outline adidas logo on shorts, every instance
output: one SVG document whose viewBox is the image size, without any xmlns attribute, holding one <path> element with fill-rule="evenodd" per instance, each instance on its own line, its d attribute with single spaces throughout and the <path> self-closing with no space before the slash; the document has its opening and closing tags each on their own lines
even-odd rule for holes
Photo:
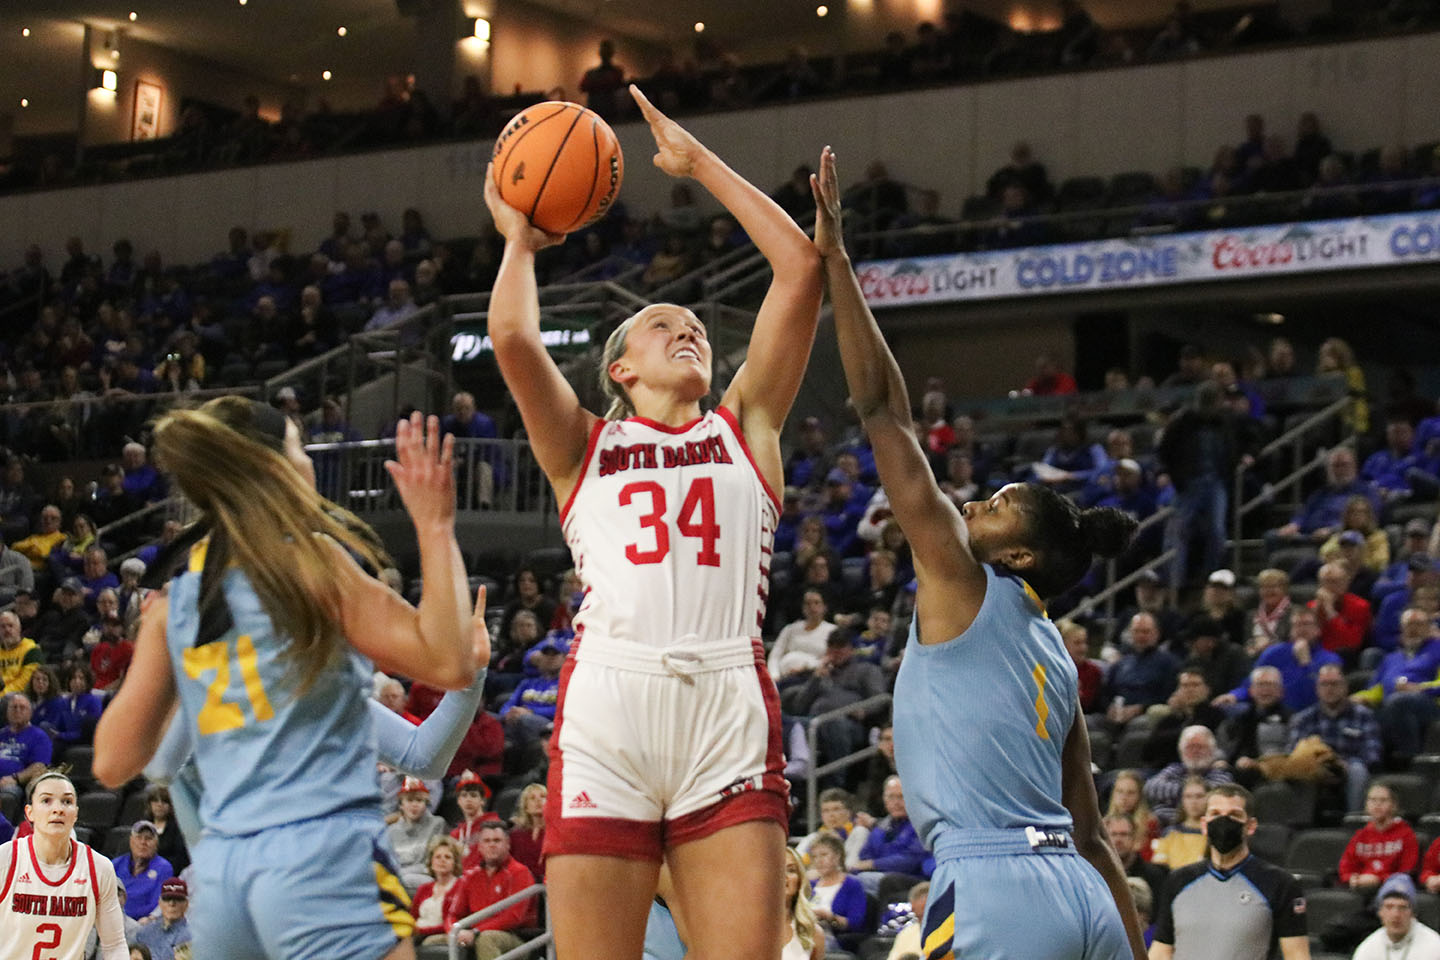
<svg viewBox="0 0 1440 960">
<path fill-rule="evenodd" d="M 582 791 L 570 800 L 569 809 L 594 809 L 599 806 L 592 801 L 586 792 Z"/>
</svg>

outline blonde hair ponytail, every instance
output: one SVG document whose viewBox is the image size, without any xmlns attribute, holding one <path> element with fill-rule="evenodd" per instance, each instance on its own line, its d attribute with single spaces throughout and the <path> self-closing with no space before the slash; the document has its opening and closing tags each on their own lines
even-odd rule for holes
<svg viewBox="0 0 1440 960">
<path fill-rule="evenodd" d="M 610 376 L 609 367 L 626 352 L 628 333 L 639 315 L 638 313 L 624 320 L 607 338 L 602 355 L 598 378 L 601 391 L 611 401 L 604 416 L 605 420 L 618 420 L 634 415 L 636 411 L 627 390 Z"/>
<path fill-rule="evenodd" d="M 336 559 L 327 536 L 376 569 L 388 565 L 377 537 L 365 524 L 320 496 L 268 436 L 258 429 L 248 399 L 222 396 L 194 410 L 171 410 L 155 427 L 155 454 L 186 496 L 202 513 L 212 529 L 206 567 L 223 571 L 232 561 L 247 576 L 277 632 L 287 638 L 285 654 L 299 671 L 299 692 L 309 688 L 329 663 L 342 639 L 338 628 L 341 598 L 334 572 Z M 201 598 L 201 607 L 220 599 L 221 578 L 215 578 Z"/>
</svg>

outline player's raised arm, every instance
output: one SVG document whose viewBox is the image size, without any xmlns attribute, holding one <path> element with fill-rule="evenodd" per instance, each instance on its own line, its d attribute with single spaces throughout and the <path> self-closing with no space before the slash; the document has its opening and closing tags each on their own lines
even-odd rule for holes
<svg viewBox="0 0 1440 960">
<path fill-rule="evenodd" d="M 695 137 L 652 105 L 640 90 L 632 85 L 631 91 L 658 144 L 654 164 L 673 177 L 692 177 L 709 191 L 736 220 L 770 264 L 774 276 L 757 316 L 745 362 L 728 387 L 722 403 L 736 414 L 757 457 L 761 457 L 767 434 L 775 439 L 774 462 L 760 464 L 774 488 L 781 486 L 778 434 L 798 392 L 813 342 L 821 298 L 820 259 L 808 237 L 772 199 L 738 174 Z"/>
<path fill-rule="evenodd" d="M 901 371 L 866 303 L 846 251 L 841 230 L 841 208 L 835 157 L 828 147 L 822 153 L 819 174 L 811 178 L 817 206 L 815 246 L 823 259 L 825 281 L 830 293 L 839 348 L 853 405 L 872 444 L 878 472 L 895 517 L 910 543 L 920 578 L 930 575 L 949 583 L 963 585 L 970 606 L 977 609 L 984 596 L 985 574 L 971 553 L 965 523 L 953 503 L 942 493 L 915 436 L 909 398 Z"/>
<path fill-rule="evenodd" d="M 575 392 L 552 359 L 541 338 L 538 289 L 535 274 L 535 254 L 543 248 L 562 242 L 564 237 L 546 233 L 531 225 L 522 213 L 505 203 L 488 168 L 485 179 L 485 198 L 496 227 L 507 242 L 492 293 L 488 321 L 488 331 L 502 376 L 517 404 L 536 460 L 555 488 L 557 498 L 564 503 L 578 475 L 595 415 L 583 408 Z"/>
<path fill-rule="evenodd" d="M 1088 732 L 1083 711 L 1078 708 L 1062 754 L 1062 800 L 1074 822 L 1073 835 L 1078 853 L 1098 871 L 1109 889 L 1119 911 L 1135 960 L 1146 960 L 1146 951 L 1137 913 L 1123 870 L 1105 831 L 1093 778 Z"/>
</svg>

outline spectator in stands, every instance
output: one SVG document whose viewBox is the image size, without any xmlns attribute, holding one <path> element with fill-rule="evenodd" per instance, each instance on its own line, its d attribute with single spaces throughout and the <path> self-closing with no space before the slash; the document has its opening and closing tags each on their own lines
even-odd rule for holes
<svg viewBox="0 0 1440 960">
<path fill-rule="evenodd" d="M 1234 782 L 1234 775 L 1217 742 L 1215 733 L 1203 726 L 1196 725 L 1183 729 L 1179 739 L 1180 760 L 1166 767 L 1145 783 L 1145 797 L 1162 826 L 1174 822 L 1184 784 L 1188 777 L 1199 776 L 1211 787 Z"/>
<path fill-rule="evenodd" d="M 834 550 L 843 557 L 857 555 L 863 552 L 863 543 L 858 539 L 857 529 L 868 502 L 868 493 L 864 501 L 856 502 L 854 478 L 837 466 L 826 475 L 825 501 L 820 514 L 825 524 L 827 540 Z"/>
<path fill-rule="evenodd" d="M 1354 452 L 1348 447 L 1335 447 L 1327 456 L 1327 485 L 1309 496 L 1304 506 L 1287 524 L 1273 531 L 1274 539 L 1297 538 L 1319 543 L 1327 539 L 1341 527 L 1346 505 L 1352 496 L 1362 496 L 1371 501 L 1372 507 L 1379 511 L 1378 493 L 1372 484 L 1359 479 Z"/>
<path fill-rule="evenodd" d="M 998 215 L 982 236 L 981 245 L 983 249 L 1001 249 L 1039 245 L 1049 241 L 1049 231 L 1045 223 L 1037 219 L 1040 211 L 1026 189 L 1018 183 L 1010 183 L 1003 189 Z"/>
<path fill-rule="evenodd" d="M 1289 594 L 1289 575 L 1284 571 L 1273 567 L 1259 571 L 1255 578 L 1258 600 L 1257 606 L 1248 616 L 1244 647 L 1246 655 L 1254 657 L 1273 644 L 1287 642 L 1289 637 L 1289 613 L 1291 605 Z"/>
<path fill-rule="evenodd" d="M 101 622 L 93 647 L 89 647 L 89 665 L 94 674 L 94 686 L 101 691 L 114 691 L 123 678 L 133 656 L 134 646 L 122 622 L 116 617 Z M 47 633 L 45 643 L 49 649 L 55 649 L 55 633 Z M 65 656 L 79 644 L 72 644 L 67 636 L 65 646 L 60 648 Z M 88 643 L 93 633 L 81 634 L 81 640 Z"/>
<path fill-rule="evenodd" d="M 491 790 L 474 770 L 465 769 L 459 776 L 455 784 L 455 796 L 457 805 L 461 813 L 461 820 L 450 832 L 450 836 L 461 846 L 456 869 L 469 869 L 479 864 L 481 856 L 479 840 L 481 827 L 487 822 L 499 821 L 498 815 L 485 809 Z"/>
<path fill-rule="evenodd" d="M 1150 960 L 1172 960 L 1177 954 L 1231 958 L 1282 955 L 1289 960 L 1309 957 L 1304 895 L 1293 875 L 1252 855 L 1247 841 L 1259 824 L 1252 815 L 1253 800 L 1248 790 L 1237 785 L 1222 785 L 1210 791 L 1203 820 L 1209 848 L 1205 860 L 1172 871 L 1155 903 L 1155 930 Z M 1228 904 L 1247 903 L 1258 893 L 1258 909 L 1227 909 Z"/>
<path fill-rule="evenodd" d="M 1147 768 L 1159 769 L 1179 761 L 1178 740 L 1183 730 L 1197 724 L 1216 732 L 1226 720 L 1224 712 L 1210 704 L 1213 690 L 1202 668 L 1195 663 L 1188 663 L 1179 671 L 1176 689 L 1164 705 L 1151 708 L 1146 714 L 1152 721 L 1151 732 L 1140 757 Z"/>
<path fill-rule="evenodd" d="M 19 592 L 32 593 L 35 589 L 34 570 L 27 557 L 0 542 L 0 606 L 12 604 Z"/>
<path fill-rule="evenodd" d="M 415 919 L 415 937 L 419 943 L 437 944 L 445 941 L 449 926 L 445 913 L 446 902 L 460 879 L 460 865 L 462 857 L 460 846 L 453 838 L 443 836 L 432 839 L 428 847 L 425 867 L 430 880 L 418 886 L 412 901 L 412 913 Z"/>
<path fill-rule="evenodd" d="M 66 538 L 61 529 L 62 514 L 58 506 L 49 504 L 40 510 L 38 531 L 11 543 L 11 548 L 25 557 L 30 561 L 33 573 L 46 573 L 50 553 Z"/>
<path fill-rule="evenodd" d="M 776 638 L 768 658 L 768 664 L 771 675 L 777 682 L 785 681 L 798 682 L 804 679 L 820 665 L 828 650 L 829 640 L 838 627 L 828 619 L 829 612 L 824 591 L 811 587 L 804 590 L 802 602 L 802 618 L 785 626 Z"/>
<path fill-rule="evenodd" d="M 1340 655 L 1347 664 L 1353 666 L 1368 635 L 1372 618 L 1369 602 L 1350 591 L 1351 573 L 1342 563 L 1332 562 L 1322 566 L 1318 574 L 1319 586 L 1314 597 L 1309 604 L 1316 612 L 1321 625 L 1321 643 L 1324 648 Z"/>
<path fill-rule="evenodd" d="M 1030 144 L 1024 140 L 1014 144 L 1011 150 L 1009 163 L 995 171 L 987 181 L 986 195 L 994 200 L 1000 200 L 1006 187 L 1012 184 L 1018 184 L 1024 187 L 1029 197 L 1039 204 L 1046 204 L 1053 198 L 1054 190 L 1044 165 L 1035 159 Z"/>
<path fill-rule="evenodd" d="M 1390 593 L 1407 590 L 1410 573 L 1408 560 L 1415 554 L 1428 555 L 1427 547 L 1431 534 L 1431 524 L 1424 519 L 1414 518 L 1404 525 L 1399 549 L 1396 555 L 1392 556 L 1392 561 L 1371 589 L 1370 598 L 1374 607 L 1379 607 Z M 1377 622 L 1381 614 L 1377 611 Z"/>
<path fill-rule="evenodd" d="M 1186 618 L 1173 606 L 1170 592 L 1154 569 L 1145 569 L 1137 574 L 1135 585 L 1135 607 L 1123 611 L 1116 621 L 1127 625 L 1122 631 L 1122 638 L 1128 634 L 1128 624 L 1133 620 L 1133 614 L 1143 612 L 1150 614 L 1159 626 L 1162 637 L 1174 637 L 1183 635 Z M 1109 656 L 1102 654 L 1102 659 L 1111 660 Z"/>
<path fill-rule="evenodd" d="M 579 83 L 579 90 L 586 95 L 588 108 L 606 120 L 614 120 L 617 115 L 617 94 L 625 87 L 625 73 L 623 68 L 613 62 L 615 50 L 613 40 L 607 39 L 601 41 L 599 48 L 600 63 L 586 71 Z"/>
<path fill-rule="evenodd" d="M 516 801 L 515 811 L 511 819 L 511 833 L 512 857 L 529 868 L 539 882 L 544 882 L 544 862 L 542 854 L 546 829 L 545 814 L 547 787 L 542 783 L 530 783 L 524 787 Z"/>
<path fill-rule="evenodd" d="M 1338 665 L 1326 665 L 1316 672 L 1317 703 L 1294 715 L 1291 720 L 1287 752 L 1293 753 L 1300 741 L 1308 737 L 1317 736 L 1334 751 L 1345 766 L 1345 786 L 1348 810 L 1362 809 L 1371 771 L 1380 764 L 1382 753 L 1381 731 L 1374 713 L 1364 704 L 1353 701 L 1347 696 L 1348 686 L 1344 672 Z"/>
<path fill-rule="evenodd" d="M 1284 689 L 1283 676 L 1274 666 L 1260 666 L 1251 671 L 1248 686 L 1248 697 L 1240 710 L 1225 721 L 1219 732 L 1228 760 L 1236 769 L 1239 781 L 1248 785 L 1257 783 L 1263 778 L 1259 761 L 1264 758 L 1288 753 L 1289 728 L 1292 711 L 1283 701 Z"/>
<path fill-rule="evenodd" d="M 1393 874 L 1413 874 L 1419 863 L 1418 841 L 1412 828 L 1399 817 L 1398 800 L 1392 788 L 1382 782 L 1369 786 L 1365 801 L 1365 811 L 1369 820 L 1352 837 L 1341 856 L 1338 867 L 1339 882 L 1352 889 L 1364 891 L 1376 890 Z"/>
<path fill-rule="evenodd" d="M 147 948 L 153 960 L 175 960 L 177 948 L 192 943 L 192 935 L 186 919 L 188 904 L 188 886 L 183 879 L 173 876 L 161 883 L 159 895 L 159 917 L 142 926 L 136 937 L 137 944 Z M 182 956 L 189 957 L 188 950 Z"/>
<path fill-rule="evenodd" d="M 1342 665 L 1339 656 L 1325 649 L 1319 644 L 1320 624 L 1316 611 L 1310 607 L 1296 606 L 1290 610 L 1290 643 L 1273 645 L 1265 650 L 1256 661 L 1256 667 L 1274 667 L 1281 672 L 1284 704 L 1293 712 L 1307 708 L 1315 702 L 1315 681 L 1318 670 L 1327 664 Z M 1236 688 L 1228 694 L 1222 694 L 1215 702 L 1219 707 L 1249 700 L 1249 690 Z"/>
<path fill-rule="evenodd" d="M 1440 566 L 1427 552 L 1410 553 L 1406 561 L 1407 572 L 1405 586 L 1401 589 L 1394 590 L 1384 597 L 1372 625 L 1373 645 L 1388 652 L 1396 649 L 1401 631 L 1401 613 L 1414 604 L 1417 593 L 1440 585 Z"/>
<path fill-rule="evenodd" d="M 1145 56 L 1149 60 L 1164 60 L 1188 56 L 1200 51 L 1201 47 L 1199 40 L 1186 28 L 1186 20 L 1178 15 L 1171 15 L 1148 47 Z"/>
<path fill-rule="evenodd" d="M 1211 376 L 1211 369 L 1204 351 L 1198 346 L 1192 343 L 1187 343 L 1180 348 L 1176 370 L 1162 382 L 1161 387 L 1177 387 L 1198 385 Z M 1216 384 L 1223 389 L 1226 384 Z"/>
<path fill-rule="evenodd" d="M 885 781 L 882 795 L 886 816 L 874 824 L 853 870 L 868 894 L 875 895 L 880 882 L 886 874 L 901 874 L 924 879 L 923 866 L 927 854 L 907 813 L 902 786 L 898 775 Z M 839 856 L 844 855 L 842 845 Z"/>
<path fill-rule="evenodd" d="M 506 729 L 507 741 L 523 753 L 552 732 L 558 698 L 559 675 L 569 646 L 551 634 L 542 639 L 535 647 L 531 662 L 538 672 L 538 676 L 528 677 L 519 684 L 499 711 L 499 716 Z"/>
<path fill-rule="evenodd" d="M 1387 960 L 1396 956 L 1410 960 L 1440 960 L 1440 933 L 1415 919 L 1416 892 L 1414 882 L 1406 874 L 1394 874 L 1383 883 L 1373 903 L 1382 925 L 1363 940 L 1354 953 L 1353 960 Z"/>
<path fill-rule="evenodd" d="M 1100 665 L 1089 656 L 1089 631 L 1082 623 L 1066 619 L 1056 623 L 1068 651 L 1077 668 L 1079 683 L 1079 696 L 1082 712 L 1087 715 L 1097 713 L 1100 707 L 1100 699 L 1104 678 Z"/>
<path fill-rule="evenodd" d="M 57 581 L 82 572 L 85 552 L 96 542 L 96 530 L 93 522 L 86 514 L 78 513 L 73 517 L 67 537 L 52 551 L 50 560 L 51 572 Z"/>
<path fill-rule="evenodd" d="M 400 818 L 387 827 L 387 838 L 395 857 L 400 879 L 411 892 L 417 890 L 429 877 L 427 857 L 432 841 L 445 836 L 445 824 L 441 818 L 429 812 L 429 789 L 422 780 L 407 777 L 402 784 L 399 795 Z"/>
<path fill-rule="evenodd" d="M 1202 776 L 1188 776 L 1184 782 L 1180 805 L 1181 819 L 1167 829 L 1155 844 L 1152 863 L 1175 870 L 1204 859 L 1207 846 L 1204 825 L 1204 815 L 1210 787 Z"/>
<path fill-rule="evenodd" d="M 465 872 L 447 907 L 447 926 L 525 889 L 535 882 L 530 870 L 511 856 L 509 830 L 503 822 L 486 824 L 481 833 L 482 864 Z M 514 931 L 536 925 L 536 900 L 529 897 L 459 933 L 457 938 L 461 946 L 473 949 L 477 960 L 492 960 L 522 943 Z"/>
<path fill-rule="evenodd" d="M 1070 395 L 1078 392 L 1078 386 L 1074 378 L 1062 369 L 1056 354 L 1047 352 L 1037 356 L 1035 364 L 1035 376 L 1028 381 L 1024 389 L 1026 395 L 1041 396 Z"/>
<path fill-rule="evenodd" d="M 1109 700 L 1107 716 L 1112 723 L 1122 727 L 1151 706 L 1166 702 L 1175 686 L 1179 664 L 1173 656 L 1161 648 L 1158 622 L 1152 614 L 1142 612 L 1134 615 L 1129 623 L 1130 652 L 1113 665 L 1107 679 L 1106 690 Z"/>
<path fill-rule="evenodd" d="M 1161 835 L 1162 829 L 1158 819 L 1152 812 L 1144 796 L 1145 776 L 1138 770 L 1121 770 L 1115 775 L 1106 811 L 1106 817 L 1119 816 L 1127 818 L 1132 824 L 1137 852 L 1142 859 L 1149 859 L 1153 843 Z"/>
<path fill-rule="evenodd" d="M 1062 20 L 1060 28 L 1055 37 L 1058 64 L 1067 67 L 1080 66 L 1090 62 L 1098 52 L 1101 36 L 1101 29 L 1077 0 L 1061 0 L 1060 9 Z"/>
<path fill-rule="evenodd" d="M 1323 341 L 1317 355 L 1317 376 L 1337 374 L 1345 377 L 1350 403 L 1344 415 L 1343 422 L 1348 429 L 1362 435 L 1370 431 L 1370 414 L 1367 388 L 1364 372 L 1355 359 L 1354 353 L 1347 341 L 1337 337 L 1332 337 Z M 1370 492 L 1373 499 L 1373 488 Z"/>
<path fill-rule="evenodd" d="M 1305 184 L 1313 183 L 1318 178 L 1320 165 L 1325 158 L 1332 155 L 1332 147 L 1330 139 L 1322 132 L 1318 119 L 1313 112 L 1304 112 L 1299 118 L 1293 158 Z"/>
<path fill-rule="evenodd" d="M 143 504 L 155 502 L 167 496 L 163 478 L 155 467 L 149 463 L 147 451 L 143 444 L 132 442 L 124 446 L 122 454 L 122 463 L 124 471 L 123 488 L 128 495 Z"/>
<path fill-rule="evenodd" d="M 1381 540 L 1379 548 L 1372 551 L 1365 534 L 1356 529 L 1347 529 L 1332 537 L 1322 548 L 1319 559 L 1327 563 L 1335 563 L 1342 567 L 1350 577 L 1349 592 L 1361 597 L 1369 597 L 1379 576 L 1389 565 L 1389 535 L 1383 530 L 1373 531 Z M 1369 503 L 1362 498 L 1355 498 L 1354 502 L 1365 505 L 1359 509 L 1369 515 Z M 1372 563 L 1374 559 L 1383 560 L 1378 567 Z"/>
<path fill-rule="evenodd" d="M 810 848 L 811 863 L 817 875 L 811 885 L 810 901 L 820 927 L 825 933 L 827 945 L 830 949 L 839 949 L 838 934 L 865 933 L 864 925 L 868 910 L 867 892 L 860 880 L 844 872 L 846 853 L 844 843 L 835 835 L 818 836 Z"/>
<path fill-rule="evenodd" d="M 856 658 L 852 638 L 847 631 L 834 630 L 826 637 L 826 647 L 822 659 L 803 684 L 787 692 L 790 714 L 816 716 L 853 705 L 885 693 L 885 678 L 879 667 L 870 661 Z M 822 764 L 847 756 L 865 745 L 869 718 L 876 712 L 872 707 L 868 714 L 856 709 L 848 715 L 830 719 L 820 725 L 817 732 L 818 762 Z"/>
<path fill-rule="evenodd" d="M 1084 423 L 1078 417 L 1068 416 L 1061 421 L 1053 444 L 1043 454 L 1041 460 L 1050 470 L 1036 470 L 1036 479 L 1064 493 L 1079 491 L 1106 463 L 1105 450 L 1098 444 L 1089 443 Z"/>
<path fill-rule="evenodd" d="M 1374 485 L 1384 502 L 1388 503 L 1409 498 L 1411 491 L 1406 474 L 1418 464 L 1413 450 L 1415 435 L 1414 427 L 1408 419 L 1402 416 L 1389 419 L 1385 431 L 1385 446 L 1368 457 L 1365 461 L 1360 473 L 1362 480 Z"/>
<path fill-rule="evenodd" d="M 517 612 L 523 609 L 534 613 L 538 625 L 545 629 L 553 621 L 555 613 L 554 601 L 544 594 L 538 573 L 533 567 L 523 566 L 515 573 L 514 584 L 515 597 L 506 606 L 502 615 L 500 634 L 509 637 L 511 621 Z"/>
<path fill-rule="evenodd" d="M 1112 507 L 1143 521 L 1157 511 L 1157 491 L 1146 481 L 1144 471 L 1140 464 L 1132 458 L 1124 457 L 1114 462 L 1108 492 L 1091 502 L 1097 507 Z"/>
<path fill-rule="evenodd" d="M 36 494 L 26 481 L 24 462 L 19 456 L 11 456 L 6 463 L 3 477 L 0 481 L 0 533 L 6 541 L 12 541 L 25 537 L 30 531 L 30 519 L 36 505 Z"/>
<path fill-rule="evenodd" d="M 1354 699 L 1379 711 L 1379 719 L 1385 742 L 1395 760 L 1403 764 L 1421 752 L 1427 727 L 1440 713 L 1434 697 L 1440 689 L 1440 645 L 1433 613 L 1413 606 L 1402 613 L 1399 646 L 1383 658 L 1375 670 L 1370 687 L 1354 695 Z"/>
<path fill-rule="evenodd" d="M 771 198 L 793 218 L 797 219 L 813 211 L 814 203 L 809 184 L 809 180 L 812 170 L 808 165 L 802 164 L 793 170 L 790 178 L 771 194 Z"/>
<path fill-rule="evenodd" d="M 107 569 L 108 560 L 105 550 L 98 546 L 92 546 L 85 551 L 80 579 L 86 607 L 90 613 L 94 614 L 96 600 L 103 590 L 119 590 L 119 578 Z"/>
<path fill-rule="evenodd" d="M 163 884 L 173 876 L 172 865 L 157 853 L 157 832 L 153 823 L 147 820 L 139 820 L 130 827 L 129 852 L 113 859 L 117 876 L 126 889 L 125 913 L 133 919 L 143 920 L 155 912 L 159 904 Z"/>
<path fill-rule="evenodd" d="M 27 784 L 49 766 L 52 758 L 52 744 L 45 732 L 31 723 L 33 712 L 31 701 L 23 691 L 9 691 L 7 684 L 6 713 L 6 726 L 0 729 L 0 799 L 8 799 L 17 809 L 24 800 Z M 14 615 L 6 611 L 1 617 L 9 617 Z"/>
<path fill-rule="evenodd" d="M 869 828 L 856 822 L 855 798 L 843 788 L 828 788 L 819 794 L 820 827 L 816 831 L 802 838 L 796 847 L 797 852 L 808 862 L 811 853 L 819 839 L 827 836 L 837 838 L 842 844 L 842 870 L 851 870 L 858 861 L 870 832 Z"/>
<path fill-rule="evenodd" d="M 390 329 L 404 323 L 420 310 L 412 298 L 410 284 L 405 279 L 398 277 L 389 281 L 385 303 L 377 308 L 363 328 L 367 331 Z"/>
<path fill-rule="evenodd" d="M 101 470 L 100 485 L 90 514 L 100 529 L 111 525 L 137 511 L 144 505 L 143 501 L 129 493 L 125 487 L 125 473 L 118 464 L 109 464 Z"/>
<path fill-rule="evenodd" d="M 858 806 L 855 821 L 869 828 L 873 827 L 876 817 L 884 814 L 885 808 L 883 795 L 884 787 L 891 777 L 898 776 L 894 755 L 893 724 L 886 722 L 879 727 L 875 739 L 876 754 L 872 756 L 863 769 L 861 781 L 856 790 L 856 799 Z"/>
<path fill-rule="evenodd" d="M 339 343 L 341 336 L 338 320 L 324 302 L 323 288 L 316 284 L 309 284 L 301 289 L 299 310 L 290 318 L 289 328 L 286 334 L 287 354 L 291 363 L 295 364 L 328 351 Z"/>
<path fill-rule="evenodd" d="M 462 391 L 456 394 L 452 400 L 452 411 L 442 419 L 442 428 L 444 432 L 462 438 L 494 438 L 498 435 L 494 420 L 484 413 L 478 412 L 474 397 L 471 393 Z"/>
<path fill-rule="evenodd" d="M 84 589 L 79 578 L 70 577 L 61 582 L 53 595 L 51 608 L 38 619 L 35 628 L 35 638 L 48 660 L 55 662 L 78 651 L 90 627 L 90 618 L 84 607 Z"/>
<path fill-rule="evenodd" d="M 1174 514 L 1166 528 L 1164 549 L 1177 551 L 1172 565 L 1171 586 L 1178 587 L 1185 583 L 1189 573 L 1189 543 L 1197 529 L 1204 534 L 1204 570 L 1215 570 L 1220 564 L 1226 537 L 1226 523 L 1229 507 L 1229 490 L 1236 464 L 1250 460 L 1250 452 L 1242 449 L 1235 418 L 1223 405 L 1219 386 L 1208 380 L 1196 389 L 1194 406 L 1183 411 L 1166 426 L 1157 451 L 1159 463 L 1168 473 L 1175 488 Z"/>
<path fill-rule="evenodd" d="M 1103 820 L 1111 844 L 1127 877 L 1134 877 L 1142 880 L 1151 891 L 1156 896 L 1168 872 L 1166 867 L 1149 862 L 1141 857 L 1137 848 L 1144 839 L 1137 836 L 1132 822 L 1128 817 L 1112 814 Z"/>
<path fill-rule="evenodd" d="M 22 693 L 28 689 L 31 676 L 44 660 L 40 647 L 33 639 L 22 636 L 20 616 L 13 610 L 0 611 L 0 687 L 3 694 Z"/>
</svg>

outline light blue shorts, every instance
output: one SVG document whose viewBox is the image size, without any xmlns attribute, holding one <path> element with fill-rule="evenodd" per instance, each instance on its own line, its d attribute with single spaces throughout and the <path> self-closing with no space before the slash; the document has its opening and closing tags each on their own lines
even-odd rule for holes
<svg viewBox="0 0 1440 960">
<path fill-rule="evenodd" d="M 1107 885 L 1097 871 L 1071 849 L 1046 850 L 947 857 L 939 861 L 933 876 L 922 930 L 923 960 L 1131 960 L 1132 956 L 1124 926 Z"/>
<path fill-rule="evenodd" d="M 197 960 L 378 960 L 414 930 L 409 898 L 398 879 L 393 857 L 385 840 L 385 826 L 377 810 L 335 814 L 234 837 L 205 835 L 193 853 L 196 893 L 188 919 L 193 929 Z"/>
</svg>

